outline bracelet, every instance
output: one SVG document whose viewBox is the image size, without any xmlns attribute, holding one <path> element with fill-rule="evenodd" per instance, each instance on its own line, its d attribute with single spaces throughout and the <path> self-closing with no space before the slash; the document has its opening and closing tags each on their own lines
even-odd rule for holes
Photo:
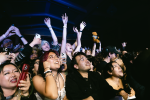
<svg viewBox="0 0 150 100">
<path fill-rule="evenodd" d="M 18 38 L 23 38 L 23 35 L 22 35 Z"/>
<path fill-rule="evenodd" d="M 44 74 L 48 73 L 52 73 L 52 71 L 50 70 L 48 70 L 44 72 Z"/>
<path fill-rule="evenodd" d="M 48 68 L 50 69 L 50 67 L 46 67 L 45 69 L 44 67 L 44 70 Z"/>
<path fill-rule="evenodd" d="M 49 27 L 47 28 L 51 28 L 53 27 Z"/>
<path fill-rule="evenodd" d="M 5 34 L 3 34 L 3 37 L 6 38 Z"/>
<path fill-rule="evenodd" d="M 65 28 L 67 28 L 67 26 L 62 26 Z"/>
<path fill-rule="evenodd" d="M 52 76 L 50 75 L 55 76 L 51 73 L 47 75 L 46 74 L 45 78 L 48 76 Z"/>
</svg>

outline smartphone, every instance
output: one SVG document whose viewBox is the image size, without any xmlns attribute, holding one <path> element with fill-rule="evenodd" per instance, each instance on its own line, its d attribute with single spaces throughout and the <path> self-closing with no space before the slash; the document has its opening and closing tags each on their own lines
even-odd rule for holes
<svg viewBox="0 0 150 100">
<path fill-rule="evenodd" d="M 10 55 L 10 49 L 8 48 L 3 48 L 3 52 L 6 52 L 6 55 Z"/>
<path fill-rule="evenodd" d="M 35 37 L 37 38 L 41 38 L 40 34 L 37 34 L 36 32 Z"/>
<path fill-rule="evenodd" d="M 62 53 L 61 56 L 62 60 L 62 64 L 66 64 L 66 53 Z"/>
<path fill-rule="evenodd" d="M 129 84 L 127 84 L 129 83 L 125 84 L 125 89 L 124 90 L 128 93 L 130 94 L 131 90 L 131 88 Z"/>
<path fill-rule="evenodd" d="M 17 85 L 18 88 L 19 86 L 18 85 L 20 82 L 20 80 L 25 80 L 26 78 L 26 76 L 28 73 L 30 66 L 29 64 L 23 64 L 22 71 L 19 78 Z"/>
</svg>

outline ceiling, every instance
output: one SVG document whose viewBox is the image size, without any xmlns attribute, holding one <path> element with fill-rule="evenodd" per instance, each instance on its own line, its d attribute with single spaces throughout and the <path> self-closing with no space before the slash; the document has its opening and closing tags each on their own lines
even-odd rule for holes
<svg viewBox="0 0 150 100">
<path fill-rule="evenodd" d="M 0 19 L 1 35 L 9 28 L 11 24 L 13 24 L 20 29 L 21 33 L 25 36 L 28 41 L 32 40 L 36 32 L 42 35 L 42 39 L 45 39 L 51 41 L 51 37 L 50 33 L 48 29 L 44 23 L 44 18 L 51 17 L 51 24 L 60 42 L 61 42 L 63 25 L 61 18 L 62 14 L 66 13 L 69 19 L 67 31 L 67 41 L 72 43 L 76 40 L 76 35 L 73 31 L 73 26 L 77 26 L 79 29 L 79 24 L 84 20 L 87 24 L 87 25 L 83 32 L 82 39 L 81 37 L 82 42 L 82 46 L 87 46 L 92 47 L 93 43 L 92 42 L 92 31 L 96 31 L 98 34 L 102 43 L 102 46 L 111 45 L 121 46 L 121 42 L 126 41 L 130 46 L 128 47 L 138 47 L 139 43 L 146 44 L 143 46 L 148 46 L 148 37 L 147 37 L 150 32 L 150 15 L 149 17 L 150 12 L 148 2 L 148 0 L 2 0 L 0 4 Z"/>
</svg>

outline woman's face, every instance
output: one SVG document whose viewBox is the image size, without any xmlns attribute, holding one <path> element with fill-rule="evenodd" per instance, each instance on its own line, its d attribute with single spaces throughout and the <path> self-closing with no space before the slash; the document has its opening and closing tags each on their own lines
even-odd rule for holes
<svg viewBox="0 0 150 100">
<path fill-rule="evenodd" d="M 73 51 L 72 47 L 70 43 L 66 43 L 66 51 L 68 52 L 72 52 Z"/>
<path fill-rule="evenodd" d="M 60 60 L 58 56 L 53 52 L 50 52 L 48 56 L 48 59 L 47 60 L 50 64 L 50 69 L 53 70 L 58 70 L 60 67 Z"/>
<path fill-rule="evenodd" d="M 38 71 L 39 65 L 39 59 L 37 59 L 34 64 L 34 70 L 37 71 Z"/>
<path fill-rule="evenodd" d="M 91 51 L 89 50 L 87 50 L 86 53 L 86 55 L 91 55 Z"/>
<path fill-rule="evenodd" d="M 50 49 L 50 47 L 48 43 L 44 43 L 43 47 L 42 45 L 42 50 L 45 51 L 49 51 Z"/>
<path fill-rule="evenodd" d="M 10 65 L 5 65 L 3 69 L 0 74 L 0 84 L 1 88 L 5 88 L 10 89 L 8 88 L 12 89 L 10 88 L 15 88 L 19 79 L 20 73 L 18 69 L 13 65 L 9 64 Z"/>
<path fill-rule="evenodd" d="M 112 69 L 112 73 L 111 71 L 112 75 L 112 76 L 116 77 L 120 77 L 118 78 L 123 77 L 123 71 L 121 67 L 120 68 L 119 64 L 114 62 L 115 63 L 112 63 L 113 68 Z"/>
</svg>

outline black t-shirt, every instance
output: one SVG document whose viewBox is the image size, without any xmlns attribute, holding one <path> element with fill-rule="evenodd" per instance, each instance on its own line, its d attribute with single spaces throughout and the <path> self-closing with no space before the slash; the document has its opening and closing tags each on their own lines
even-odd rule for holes
<svg viewBox="0 0 150 100">
<path fill-rule="evenodd" d="M 66 77 L 66 94 L 68 99 L 71 100 L 80 100 L 90 97 L 88 96 L 92 96 L 94 100 L 108 100 L 116 95 L 116 92 L 105 80 L 98 72 L 90 72 L 89 70 L 88 75 L 88 81 L 84 79 L 78 71 L 75 71 L 70 74 L 70 72 Z"/>
<path fill-rule="evenodd" d="M 103 70 L 107 63 L 108 62 L 102 61 L 96 66 L 96 71 L 98 71 L 102 73 Z"/>
</svg>

